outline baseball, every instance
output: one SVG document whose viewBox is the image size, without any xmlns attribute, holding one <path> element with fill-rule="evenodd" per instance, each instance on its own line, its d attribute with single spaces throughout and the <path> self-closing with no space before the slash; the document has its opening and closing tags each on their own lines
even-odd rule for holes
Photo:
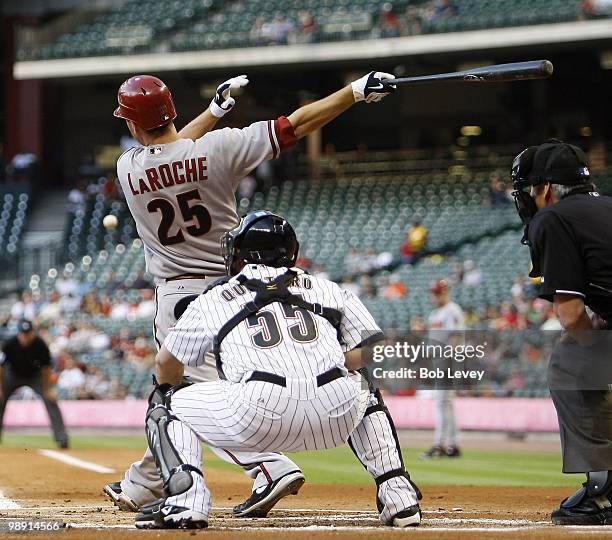
<svg viewBox="0 0 612 540">
<path fill-rule="evenodd" d="M 103 219 L 103 226 L 108 230 L 113 230 L 117 227 L 118 223 L 118 219 L 115 215 L 109 214 L 110 215 L 106 215 Z"/>
</svg>

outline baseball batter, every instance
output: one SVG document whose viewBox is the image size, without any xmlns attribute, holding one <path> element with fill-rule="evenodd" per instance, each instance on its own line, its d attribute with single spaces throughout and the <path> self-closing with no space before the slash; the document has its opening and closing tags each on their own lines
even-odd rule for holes
<svg viewBox="0 0 612 540">
<path fill-rule="evenodd" d="M 361 384 L 361 375 L 353 370 L 363 365 L 359 346 L 382 339 L 382 332 L 360 300 L 331 281 L 307 275 L 295 267 L 299 246 L 292 226 L 283 218 L 266 211 L 248 213 L 237 228 L 226 234 L 223 241 L 226 267 L 231 278 L 221 278 L 195 299 L 168 335 L 156 359 L 160 377 L 169 383 L 158 386 L 152 395 L 146 423 L 147 437 L 165 486 L 165 499 L 156 506 L 143 509 L 136 519 L 137 528 L 206 528 L 212 499 L 203 477 L 201 440 L 211 446 L 239 452 L 258 451 L 300 451 L 338 447 L 351 437 L 354 445 L 366 445 L 358 451 L 378 484 L 377 501 L 381 519 L 386 525 L 405 526 L 420 524 L 419 494 L 403 467 L 394 437 L 380 421 L 373 426 L 369 419 L 378 411 L 388 415 L 379 393 Z M 173 387 L 182 378 L 183 366 L 200 366 L 212 352 L 223 380 Z"/>
<path fill-rule="evenodd" d="M 254 123 L 243 129 L 225 129 L 210 131 L 217 119 L 233 107 L 234 101 L 230 94 L 232 88 L 243 86 L 249 81 L 243 75 L 221 84 L 209 109 L 177 133 L 173 123 L 176 113 L 170 92 L 161 80 L 150 76 L 137 76 L 129 79 L 120 87 L 115 115 L 125 119 L 131 133 L 144 147 L 128 150 L 118 161 L 118 176 L 144 245 L 147 270 L 155 276 L 157 309 L 154 324 L 155 338 L 159 347 L 181 312 L 186 308 L 190 296 L 201 292 L 211 280 L 225 274 L 219 238 L 238 224 L 234 193 L 240 179 L 265 160 L 272 159 L 307 134 L 320 128 L 358 101 L 377 102 L 387 95 L 388 89 L 383 94 L 381 80 L 391 78 L 389 73 L 371 72 L 330 96 L 300 108 L 288 117 Z M 305 481 L 299 467 L 285 456 L 275 452 L 259 453 L 234 451 L 213 447 L 220 457 L 243 467 L 255 481 L 250 499 L 234 508 L 235 516 L 263 517 L 280 498 L 297 491 Z M 132 465 L 121 482 L 107 485 L 105 491 L 121 509 L 132 511 L 163 496 L 163 486 L 151 454 L 147 453 L 142 461 Z M 218 378 L 210 354 L 196 367 L 188 366 L 185 370 L 191 381 L 210 381 Z M 370 447 L 368 440 L 374 433 L 363 432 L 363 439 L 357 437 L 354 443 L 356 453 L 368 454 Z M 392 438 L 393 428 L 383 411 L 377 411 L 383 420 L 372 417 L 371 431 L 381 424 Z M 381 470 L 382 463 L 371 463 L 365 458 L 360 460 L 370 471 Z M 403 468 L 403 463 L 398 462 L 396 469 Z M 158 376 L 160 383 L 168 382 Z"/>
</svg>

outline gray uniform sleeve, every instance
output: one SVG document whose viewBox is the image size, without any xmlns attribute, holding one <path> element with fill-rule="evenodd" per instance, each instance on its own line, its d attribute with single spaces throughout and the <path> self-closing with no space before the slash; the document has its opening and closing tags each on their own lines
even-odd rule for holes
<svg viewBox="0 0 612 540">
<path fill-rule="evenodd" d="M 198 366 L 204 364 L 204 357 L 206 353 L 212 350 L 214 335 L 206 319 L 205 314 L 201 306 L 202 296 L 191 303 L 174 327 L 170 329 L 164 343 L 165 348 L 182 363 L 189 366 Z"/>
<path fill-rule="evenodd" d="M 378 341 L 384 337 L 384 335 L 371 314 L 355 294 L 349 291 L 342 290 L 343 300 L 343 307 L 342 311 L 343 315 L 341 320 L 340 329 L 343 341 L 342 346 L 343 352 L 347 352 L 363 345 Z"/>
<path fill-rule="evenodd" d="M 241 129 L 233 128 L 226 128 L 209 132 L 195 143 L 207 149 L 209 154 L 213 153 L 212 159 L 223 161 L 223 168 L 234 185 L 264 161 L 277 157 L 280 151 L 293 146 L 296 141 L 292 126 L 284 116 L 274 120 L 256 122 L 247 127 Z"/>
</svg>

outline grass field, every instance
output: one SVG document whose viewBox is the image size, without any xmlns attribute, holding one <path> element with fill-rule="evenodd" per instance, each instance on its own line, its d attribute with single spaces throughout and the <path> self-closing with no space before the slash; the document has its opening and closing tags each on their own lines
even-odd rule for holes
<svg viewBox="0 0 612 540">
<path fill-rule="evenodd" d="M 422 448 L 404 447 L 404 455 L 408 470 L 414 479 L 421 485 L 493 486 L 497 487 L 510 486 L 541 487 L 568 486 L 574 488 L 581 481 L 576 475 L 561 475 L 561 461 L 558 452 L 506 451 L 502 450 L 466 449 L 460 459 L 419 460 L 418 456 Z M 291 456 L 302 468 L 309 482 L 327 484 L 371 485 L 372 481 L 347 446 L 327 451 L 299 453 Z M 106 437 L 76 436 L 71 439 L 72 449 L 144 449 L 144 437 L 130 435 L 120 437 L 116 436 Z M 52 438 L 45 435 L 22 435 L 6 434 L 0 447 L 25 448 L 55 448 Z M 236 471 L 236 467 L 220 460 L 206 449 L 204 459 L 206 468 Z"/>
</svg>

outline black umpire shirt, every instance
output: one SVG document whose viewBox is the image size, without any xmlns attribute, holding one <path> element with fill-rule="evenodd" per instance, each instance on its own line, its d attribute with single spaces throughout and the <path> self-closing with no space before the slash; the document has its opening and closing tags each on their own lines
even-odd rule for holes
<svg viewBox="0 0 612 540">
<path fill-rule="evenodd" d="M 26 347 L 21 346 L 16 336 L 10 339 L 4 344 L 2 350 L 4 357 L 3 364 L 10 366 L 12 372 L 17 375 L 26 378 L 39 375 L 43 367 L 51 365 L 51 359 L 49 350 L 42 338 L 36 336 L 30 345 Z"/>
<path fill-rule="evenodd" d="M 581 193 L 567 195 L 557 203 L 539 210 L 530 223 L 528 233 L 533 268 L 530 277 L 542 277 L 539 296 L 552 302 L 555 294 L 569 295 L 582 298 L 585 304 L 606 321 L 612 324 L 612 197 Z"/>
</svg>

